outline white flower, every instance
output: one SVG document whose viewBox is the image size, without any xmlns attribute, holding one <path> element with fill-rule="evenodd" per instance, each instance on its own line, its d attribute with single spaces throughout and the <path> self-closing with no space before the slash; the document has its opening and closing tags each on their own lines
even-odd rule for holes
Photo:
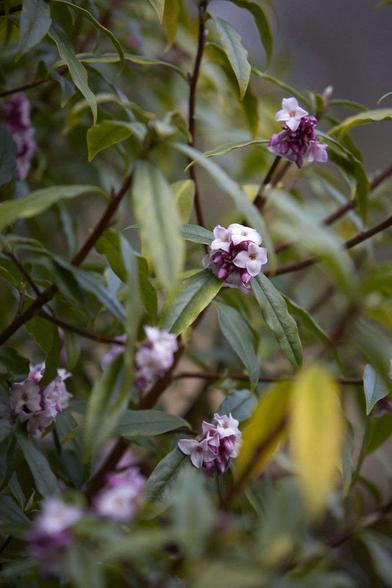
<svg viewBox="0 0 392 588">
<path fill-rule="evenodd" d="M 130 520 L 133 516 L 135 512 L 136 506 L 134 499 L 134 493 L 132 489 L 126 486 L 117 486 L 103 491 L 98 495 L 95 501 L 95 509 L 98 514 L 102 516 L 118 522 L 125 522 Z"/>
<path fill-rule="evenodd" d="M 43 503 L 43 508 L 35 520 L 34 525 L 36 529 L 50 535 L 56 535 L 67 529 L 77 522 L 82 516 L 82 511 L 79 507 L 65 503 L 57 498 L 47 498 Z"/>
<path fill-rule="evenodd" d="M 190 456 L 191 463 L 197 468 L 201 468 L 205 462 L 206 463 L 213 462 L 215 459 L 215 454 L 211 450 L 208 444 L 208 440 L 207 438 L 200 441 L 193 439 L 183 439 L 178 442 L 178 446 L 181 452 L 185 454 Z"/>
<path fill-rule="evenodd" d="M 254 229 L 237 223 L 234 223 L 229 225 L 228 229 L 231 233 L 231 239 L 235 246 L 244 241 L 250 241 L 259 246 L 262 241 L 262 239 L 258 232 Z"/>
<path fill-rule="evenodd" d="M 309 145 L 309 149 L 306 158 L 309 163 L 314 161 L 324 163 L 328 161 L 327 145 L 320 143 L 317 141 L 311 141 Z"/>
<path fill-rule="evenodd" d="M 307 115 L 309 113 L 303 109 L 299 106 L 296 98 L 291 97 L 289 98 L 284 98 L 282 101 L 282 109 L 277 112 L 275 116 L 275 120 L 285 122 L 291 131 L 296 131 L 299 125 L 301 118 Z"/>
<path fill-rule="evenodd" d="M 262 265 L 267 264 L 267 250 L 262 247 L 258 247 L 256 244 L 252 243 L 249 246 L 247 251 L 240 251 L 234 259 L 233 261 L 234 265 L 240 268 L 245 268 L 248 273 L 251 277 L 255 277 L 260 273 Z"/>
<path fill-rule="evenodd" d="M 151 382 L 172 366 L 175 352 L 177 351 L 178 347 L 176 336 L 166 331 L 154 327 L 146 326 L 145 331 L 147 339 L 136 353 L 135 360 L 137 368 L 137 378 L 149 383 Z"/>
<path fill-rule="evenodd" d="M 232 417 L 231 413 L 228 415 L 219 415 L 218 413 L 214 413 L 214 418 L 216 422 L 216 429 L 220 437 L 223 438 L 230 436 L 234 436 L 237 438 L 241 438 L 241 433 L 238 427 L 239 421 Z"/>
<path fill-rule="evenodd" d="M 223 250 L 228 252 L 230 247 L 231 241 L 231 231 L 229 226 L 228 230 L 220 225 L 217 225 L 214 229 L 213 233 L 215 238 L 212 242 L 210 246 L 211 250 Z"/>
</svg>

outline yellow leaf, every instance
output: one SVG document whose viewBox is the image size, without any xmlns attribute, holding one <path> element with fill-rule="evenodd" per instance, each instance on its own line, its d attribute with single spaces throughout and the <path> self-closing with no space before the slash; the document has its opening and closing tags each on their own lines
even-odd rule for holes
<svg viewBox="0 0 392 588">
<path fill-rule="evenodd" d="M 285 435 L 287 415 L 290 395 L 290 382 L 283 382 L 272 386 L 263 394 L 254 412 L 243 431 L 242 442 L 234 473 L 237 480 L 245 481 L 249 478 L 258 476 L 266 464 L 276 452 L 282 439 Z"/>
<path fill-rule="evenodd" d="M 339 396 L 339 388 L 334 378 L 323 366 L 315 364 L 304 368 L 299 374 L 293 386 L 292 395 L 289 428 L 289 437 L 292 453 L 297 466 L 297 471 L 301 488 L 306 502 L 306 507 L 311 517 L 316 518 L 321 515 L 325 507 L 328 497 L 336 482 L 337 469 L 339 465 L 344 438 L 344 421 Z"/>
</svg>

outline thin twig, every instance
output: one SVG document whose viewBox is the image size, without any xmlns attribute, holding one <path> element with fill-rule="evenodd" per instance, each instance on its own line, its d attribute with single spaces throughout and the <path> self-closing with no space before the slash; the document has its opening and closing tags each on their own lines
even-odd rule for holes
<svg viewBox="0 0 392 588">
<path fill-rule="evenodd" d="M 124 341 L 120 339 L 107 337 L 90 330 L 79 327 L 49 314 L 44 310 L 38 311 L 38 316 L 56 325 L 65 330 L 76 333 L 82 337 L 101 343 L 112 345 L 124 346 L 125 345 Z"/>
<path fill-rule="evenodd" d="M 199 22 L 198 43 L 194 66 L 190 79 L 190 87 L 188 113 L 188 121 L 190 137 L 189 145 L 195 148 L 196 140 L 196 122 L 195 117 L 196 105 L 197 87 L 206 39 L 206 33 L 205 26 L 207 6 L 207 0 L 199 2 Z M 195 189 L 195 206 L 197 221 L 200 226 L 205 226 L 204 218 L 201 203 L 201 199 L 195 166 L 191 165 L 189 169 L 190 176 L 194 183 Z"/>
<path fill-rule="evenodd" d="M 357 202 L 355 198 L 340 207 L 335 211 L 330 214 L 324 218 L 321 224 L 328 226 L 332 225 L 334 223 L 341 218 L 348 212 L 356 207 Z M 392 174 L 392 165 L 387 168 L 375 176 L 370 183 L 370 191 L 374 190 L 384 181 L 389 178 Z M 294 242 L 290 241 L 276 245 L 275 252 L 278 253 L 285 250 L 294 245 Z"/>
<path fill-rule="evenodd" d="M 278 154 L 274 159 L 263 180 L 261 184 L 254 200 L 254 205 L 261 211 L 265 204 L 266 200 L 264 194 L 264 190 L 267 185 L 270 184 L 273 175 L 282 158 Z"/>
<path fill-rule="evenodd" d="M 344 243 L 343 249 L 350 249 L 359 244 L 390 227 L 392 224 L 392 215 L 384 221 L 366 231 L 362 231 L 355 236 Z M 274 273 L 266 272 L 266 276 L 272 276 L 285 274 L 294 272 L 314 265 L 320 261 L 318 257 L 309 257 L 307 259 L 280 267 Z"/>
<path fill-rule="evenodd" d="M 183 379 L 201 379 L 209 381 L 215 381 L 223 378 L 232 379 L 238 381 L 249 381 L 249 376 L 242 373 L 218 372 L 180 372 L 172 377 L 172 381 Z M 292 376 L 284 376 L 277 376 L 273 377 L 266 376 L 260 377 L 258 381 L 262 383 L 270 383 L 282 381 L 288 381 L 292 379 Z M 343 385 L 362 385 L 363 381 L 362 378 L 337 378 L 338 382 Z"/>
<path fill-rule="evenodd" d="M 108 204 L 101 218 L 90 236 L 73 258 L 71 262 L 74 266 L 79 266 L 87 256 L 109 223 L 117 209 L 130 187 L 132 180 L 132 173 L 125 178 L 125 179 L 120 189 Z M 10 325 L 0 333 L 0 345 L 4 344 L 18 329 L 26 323 L 52 299 L 58 291 L 57 285 L 52 284 L 42 292 L 30 306 L 19 316 L 14 319 Z"/>
</svg>

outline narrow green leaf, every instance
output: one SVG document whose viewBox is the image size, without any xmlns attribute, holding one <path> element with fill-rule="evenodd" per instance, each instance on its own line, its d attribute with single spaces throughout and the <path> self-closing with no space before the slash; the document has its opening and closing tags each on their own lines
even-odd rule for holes
<svg viewBox="0 0 392 588">
<path fill-rule="evenodd" d="M 384 384 L 381 378 L 379 378 L 376 372 L 371 365 L 366 365 L 364 369 L 363 376 L 363 383 L 366 405 L 366 414 L 369 415 L 376 404 L 380 400 L 388 395 L 388 390 Z"/>
<path fill-rule="evenodd" d="M 252 343 L 253 336 L 249 326 L 241 314 L 234 308 L 222 303 L 215 303 L 217 309 L 219 324 L 222 332 L 227 341 L 247 369 L 252 387 L 256 387 L 260 374 L 260 363 Z"/>
<path fill-rule="evenodd" d="M 15 501 L 11 496 L 1 495 L 0 498 L 0 518 L 1 524 L 22 525 L 30 525 L 31 521 L 23 511 L 19 507 Z"/>
<path fill-rule="evenodd" d="M 212 301 L 218 293 L 222 286 L 222 281 L 217 279 L 210 271 L 204 270 L 191 277 L 183 282 L 168 304 L 163 310 L 160 322 L 160 327 L 179 335 L 195 321 L 200 314 Z"/>
<path fill-rule="evenodd" d="M 141 236 L 143 245 L 149 253 L 153 262 L 156 273 L 161 283 L 168 291 L 173 290 L 184 262 L 185 247 L 181 234 L 180 220 L 173 195 L 170 186 L 161 172 L 153 163 L 146 161 L 137 161 L 135 168 L 134 179 L 132 187 L 132 198 L 136 217 L 141 230 Z"/>
<path fill-rule="evenodd" d="M 120 121 L 106 120 L 88 129 L 87 134 L 88 157 L 89 161 L 92 161 L 98 153 L 114 145 L 127 139 L 132 136 L 136 136 L 142 139 L 145 135 L 145 127 L 140 123 L 131 123 Z"/>
<path fill-rule="evenodd" d="M 117 50 L 121 63 L 125 62 L 124 61 L 124 51 L 120 42 L 117 38 L 109 29 L 104 26 L 95 18 L 91 12 L 86 9 L 82 7 L 72 3 L 66 0 L 53 0 L 57 3 L 60 3 L 67 6 L 83 16 L 93 23 L 95 27 L 105 34 L 111 41 L 114 46 Z"/>
<path fill-rule="evenodd" d="M 18 444 L 30 469 L 36 485 L 37 489 L 41 495 L 45 497 L 59 493 L 59 487 L 56 478 L 53 473 L 45 456 L 36 446 L 33 441 L 20 433 L 17 433 L 16 436 Z"/>
<path fill-rule="evenodd" d="M 24 54 L 40 42 L 48 32 L 51 25 L 50 4 L 44 0 L 24 0 L 20 20 L 20 38 L 18 50 L 20 55 Z"/>
<path fill-rule="evenodd" d="M 165 0 L 149 0 L 149 1 L 151 5 L 154 9 L 160 21 L 162 21 L 163 16 L 165 7 Z"/>
<path fill-rule="evenodd" d="M 101 189 L 94 186 L 84 185 L 72 185 L 68 186 L 54 186 L 47 188 L 37 190 L 28 195 L 16 200 L 10 200 L 0 203 L 0 232 L 8 225 L 21 218 L 30 218 L 40 214 L 49 208 L 54 204 L 61 200 L 70 199 L 89 192 L 101 192 Z"/>
<path fill-rule="evenodd" d="M 89 103 L 93 116 L 94 125 L 97 119 L 97 105 L 95 96 L 89 87 L 87 72 L 85 68 L 75 55 L 73 48 L 68 38 L 62 29 L 53 23 L 48 34 L 56 44 L 60 57 L 63 59 L 69 70 L 70 75 L 75 85 L 80 91 Z"/>
<path fill-rule="evenodd" d="M 171 185 L 175 198 L 177 207 L 181 222 L 184 223 L 188 223 L 192 214 L 195 191 L 195 187 L 193 181 L 188 179 L 189 180 L 181 180 L 176 182 Z"/>
<path fill-rule="evenodd" d="M 186 79 L 186 74 L 177 66 L 171 63 L 162 60 L 145 57 L 135 54 L 125 53 L 125 60 L 136 65 L 147 66 L 158 66 L 168 68 L 181 76 L 181 77 Z M 110 53 L 106 53 L 102 55 L 97 55 L 84 53 L 76 55 L 80 62 L 93 64 L 100 63 L 117 63 L 121 60 L 117 54 Z M 58 66 L 57 62 L 54 66 Z"/>
<path fill-rule="evenodd" d="M 287 305 L 289 313 L 296 316 L 313 335 L 322 343 L 327 346 L 331 346 L 332 344 L 327 334 L 318 324 L 308 311 L 283 294 L 283 297 Z"/>
<path fill-rule="evenodd" d="M 127 275 L 123 260 L 123 257 L 121 253 L 121 242 L 120 244 L 121 237 L 120 233 L 114 228 L 108 228 L 101 236 L 96 243 L 95 247 L 98 252 L 106 257 L 114 273 L 118 276 L 120 280 L 126 283 L 127 279 Z"/>
<path fill-rule="evenodd" d="M 246 91 L 249 84 L 251 72 L 251 67 L 248 60 L 248 52 L 243 46 L 241 37 L 231 25 L 219 17 L 212 17 L 218 33 L 220 41 L 230 63 L 237 80 L 241 99 L 243 99 Z"/>
<path fill-rule="evenodd" d="M 258 77 L 278 87 L 283 90 L 288 94 L 296 97 L 301 104 L 310 110 L 312 106 L 309 100 L 305 98 L 305 96 L 293 87 L 270 75 L 260 71 L 256 68 L 252 68 L 252 73 Z"/>
<path fill-rule="evenodd" d="M 178 416 L 172 415 L 160 410 L 150 409 L 152 410 L 127 410 L 122 416 L 116 428 L 116 434 L 128 438 L 132 438 L 142 436 L 154 436 L 163 434 L 181 428 L 190 428 L 188 422 Z"/>
<path fill-rule="evenodd" d="M 189 459 L 176 448 L 175 448 L 164 457 L 158 464 L 152 472 L 147 482 L 145 490 L 145 495 L 147 500 L 154 501 L 159 500 L 163 495 L 167 493 L 175 482 L 181 469 Z"/>
<path fill-rule="evenodd" d="M 236 390 L 227 395 L 222 404 L 218 407 L 217 412 L 220 414 L 231 414 L 236 419 L 241 422 L 247 419 L 252 415 L 257 403 L 257 396 L 247 389 L 243 389 L 241 390 Z"/>
<path fill-rule="evenodd" d="M 189 224 L 185 224 L 182 228 L 182 235 L 185 240 L 190 241 L 194 243 L 205 244 L 210 245 L 214 237 L 212 232 L 198 225 Z"/>
<path fill-rule="evenodd" d="M 166 50 L 168 50 L 172 45 L 175 39 L 177 28 L 178 21 L 180 14 L 180 0 L 170 0 L 164 3 L 164 7 L 162 19 L 162 25 L 165 31 L 167 39 L 167 43 Z"/>
<path fill-rule="evenodd" d="M 202 153 L 206 158 L 224 155 L 232 151 L 254 145 L 262 145 L 268 143 L 268 139 L 255 139 L 251 140 L 238 143 L 233 143 L 222 145 L 210 150 Z M 195 162 L 192 162 L 188 165 L 191 165 Z"/>
<path fill-rule="evenodd" d="M 251 280 L 251 286 L 256 299 L 260 306 L 265 322 L 274 334 L 283 352 L 294 368 L 302 365 L 302 347 L 296 323 L 289 313 L 284 299 L 268 278 L 261 273 L 255 278 Z"/>
<path fill-rule="evenodd" d="M 267 18 L 261 6 L 252 2 L 245 0 L 232 0 L 233 3 L 239 7 L 245 9 L 252 14 L 259 34 L 260 39 L 265 51 L 267 60 L 266 67 L 268 67 L 271 61 L 272 57 L 273 41 L 271 29 Z"/>
<path fill-rule="evenodd" d="M 387 120 L 392 120 L 392 109 L 390 108 L 388 109 L 369 110 L 360 113 L 356 115 L 349 117 L 339 124 L 330 130 L 330 133 L 338 135 L 339 138 L 343 136 L 348 132 L 354 128 L 358 126 L 375 122 L 381 122 Z"/>
</svg>

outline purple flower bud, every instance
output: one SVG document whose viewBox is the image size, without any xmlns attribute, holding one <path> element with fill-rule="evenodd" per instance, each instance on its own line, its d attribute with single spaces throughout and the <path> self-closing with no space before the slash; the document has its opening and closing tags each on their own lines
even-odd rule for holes
<svg viewBox="0 0 392 588">
<path fill-rule="evenodd" d="M 27 176 L 30 168 L 30 163 L 32 158 L 36 152 L 37 148 L 34 138 L 34 130 L 31 124 L 30 113 L 30 104 L 27 98 L 22 94 L 16 94 L 6 103 L 2 110 L 4 118 L 4 124 L 8 131 L 12 134 L 17 150 L 17 162 L 18 176 L 20 180 L 24 180 Z"/>
</svg>

